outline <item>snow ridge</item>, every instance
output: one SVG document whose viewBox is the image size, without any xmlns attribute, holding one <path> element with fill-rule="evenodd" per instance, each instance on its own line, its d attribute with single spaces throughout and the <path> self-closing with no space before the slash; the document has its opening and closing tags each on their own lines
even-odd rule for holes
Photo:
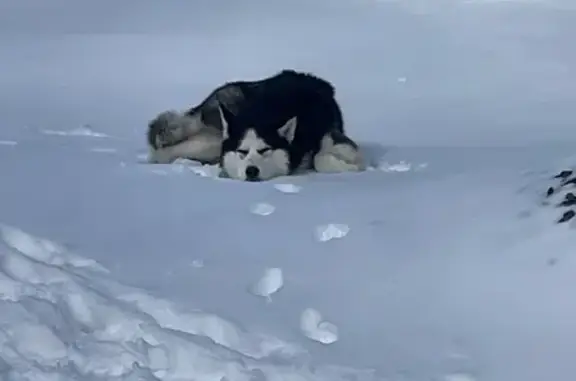
<svg viewBox="0 0 576 381">
<path fill-rule="evenodd" d="M 140 290 L 123 285 L 111 278 L 109 272 L 96 262 L 79 257 L 54 242 L 32 236 L 18 229 L 3 225 L 0 230 L 3 241 L 0 245 L 0 370 L 0 379 L 5 381 L 92 380 L 126 381 L 141 380 L 287 380 L 373 380 L 373 373 L 331 366 L 312 366 L 305 351 L 298 347 L 275 338 L 247 332 L 223 318 L 199 311 L 182 311 L 168 301 L 155 298 Z"/>
</svg>

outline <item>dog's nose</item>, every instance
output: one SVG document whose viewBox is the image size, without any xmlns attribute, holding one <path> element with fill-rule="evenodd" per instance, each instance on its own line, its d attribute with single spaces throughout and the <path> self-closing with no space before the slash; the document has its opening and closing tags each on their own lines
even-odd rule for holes
<svg viewBox="0 0 576 381">
<path fill-rule="evenodd" d="M 259 174 L 259 168 L 255 166 L 248 166 L 245 171 L 246 179 L 249 181 L 254 181 L 258 180 Z"/>
</svg>

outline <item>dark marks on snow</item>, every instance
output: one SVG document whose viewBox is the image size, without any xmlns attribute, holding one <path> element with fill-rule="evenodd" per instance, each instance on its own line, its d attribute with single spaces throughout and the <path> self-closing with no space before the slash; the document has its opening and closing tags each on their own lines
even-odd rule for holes
<svg viewBox="0 0 576 381">
<path fill-rule="evenodd" d="M 574 170 L 568 169 L 567 170 L 563 170 L 557 174 L 551 179 L 558 183 L 548 187 L 545 194 L 547 201 L 545 204 L 550 205 L 550 204 L 563 209 L 562 213 L 556 222 L 560 224 L 570 221 L 576 216 L 576 177 Z"/>
</svg>

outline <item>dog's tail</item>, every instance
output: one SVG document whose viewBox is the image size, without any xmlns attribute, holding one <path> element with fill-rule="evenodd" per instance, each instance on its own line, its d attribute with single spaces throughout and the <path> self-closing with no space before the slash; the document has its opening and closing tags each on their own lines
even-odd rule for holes
<svg viewBox="0 0 576 381">
<path fill-rule="evenodd" d="M 158 141 L 158 137 L 162 129 L 165 124 L 165 119 L 162 114 L 155 118 L 149 122 L 148 126 L 147 135 L 147 141 L 149 146 L 154 149 L 159 149 Z"/>
</svg>

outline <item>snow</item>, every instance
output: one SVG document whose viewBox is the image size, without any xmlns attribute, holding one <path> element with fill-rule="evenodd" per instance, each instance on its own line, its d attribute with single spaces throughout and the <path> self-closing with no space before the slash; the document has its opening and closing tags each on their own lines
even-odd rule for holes
<svg viewBox="0 0 576 381">
<path fill-rule="evenodd" d="M 324 344 L 332 344 L 338 340 L 338 329 L 334 324 L 322 320 L 322 314 L 313 308 L 308 308 L 302 312 L 301 319 L 301 329 L 306 336 L 312 340 L 314 340 Z"/>
<path fill-rule="evenodd" d="M 69 136 L 76 136 L 97 137 L 101 138 L 103 137 L 107 137 L 107 135 L 102 133 L 95 132 L 88 126 L 84 126 L 82 127 L 73 129 L 68 131 L 50 130 L 43 130 L 43 133 L 50 135 Z"/>
<path fill-rule="evenodd" d="M 575 166 L 574 101 L 574 4 L 563 0 L 533 1 L 262 1 L 215 4 L 211 1 L 153 3 L 144 1 L 119 7 L 111 2 L 0 2 L 0 333 L 0 381 L 176 381 L 193 380 L 522 381 L 567 380 L 575 375 L 576 318 L 574 236 L 575 221 L 555 223 L 569 207 L 556 207 L 572 191 L 552 176 Z M 370 170 L 363 173 L 285 177 L 262 183 L 243 183 L 220 177 L 215 167 L 182 160 L 170 165 L 146 164 L 145 132 L 147 121 L 163 110 L 188 107 L 225 80 L 265 76 L 285 67 L 312 71 L 334 81 L 349 131 L 369 157 Z M 558 190 L 545 197 L 549 186 Z"/>
<path fill-rule="evenodd" d="M 260 279 L 256 283 L 252 285 L 251 290 L 254 295 L 266 297 L 267 302 L 271 302 L 272 300 L 270 296 L 280 290 L 283 285 L 283 274 L 281 268 L 267 268 L 264 272 Z"/>
<path fill-rule="evenodd" d="M 283 193 L 288 193 L 286 194 L 294 193 L 298 193 L 300 192 L 302 187 L 294 184 L 286 183 L 279 183 L 274 185 L 275 189 Z"/>
<path fill-rule="evenodd" d="M 348 233 L 350 229 L 347 225 L 343 224 L 328 224 L 326 225 L 321 225 L 316 228 L 316 233 L 317 239 L 321 242 L 325 242 L 334 239 L 344 238 Z"/>
<path fill-rule="evenodd" d="M 257 203 L 251 208 L 251 212 L 254 214 L 258 215 L 265 216 L 271 215 L 275 211 L 275 207 L 273 205 L 266 203 Z"/>
</svg>

